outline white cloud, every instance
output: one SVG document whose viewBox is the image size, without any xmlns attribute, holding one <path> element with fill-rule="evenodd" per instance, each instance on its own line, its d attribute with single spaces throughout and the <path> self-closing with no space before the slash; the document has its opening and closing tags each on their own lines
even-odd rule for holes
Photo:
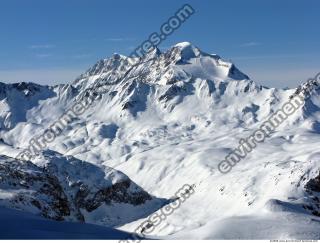
<svg viewBox="0 0 320 243">
<path fill-rule="evenodd" d="M 239 46 L 244 47 L 248 47 L 259 46 L 262 44 L 258 42 L 246 42 L 248 43 L 244 43 Z"/>
<path fill-rule="evenodd" d="M 32 45 L 28 47 L 31 49 L 51 49 L 55 47 L 55 45 L 49 44 L 43 44 L 39 45 Z"/>
<path fill-rule="evenodd" d="M 288 58 L 296 58 L 304 56 L 300 54 L 275 54 L 273 55 L 267 55 L 249 56 L 239 56 L 233 57 L 230 59 L 235 60 L 248 60 L 265 59 L 271 59 Z"/>
<path fill-rule="evenodd" d="M 133 38 L 106 38 L 105 41 L 113 42 L 117 42 L 132 41 L 136 39 Z"/>
</svg>

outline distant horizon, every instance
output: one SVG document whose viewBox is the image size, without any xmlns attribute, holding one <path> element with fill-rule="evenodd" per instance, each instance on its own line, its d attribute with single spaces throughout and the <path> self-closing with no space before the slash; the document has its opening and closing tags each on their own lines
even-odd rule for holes
<svg viewBox="0 0 320 243">
<path fill-rule="evenodd" d="M 28 1 L 10 0 L 3 0 L 0 12 L 0 29 L 3 33 L 0 48 L 0 81 L 9 83 L 27 81 L 43 84 L 69 83 L 99 60 L 111 56 L 113 52 L 128 55 L 152 33 L 158 31 L 163 22 L 175 13 L 186 2 L 179 0 L 173 2 L 166 0 L 155 7 L 154 3 L 143 0 L 136 2 L 122 0 L 116 1 L 88 0 L 50 1 L 32 0 Z M 317 11 L 320 6 L 320 2 L 312 0 L 302 2 L 285 0 L 281 1 L 272 0 L 265 2 L 246 0 L 240 2 L 235 0 L 226 2 L 205 0 L 199 1 L 191 0 L 187 2 L 195 9 L 195 14 L 171 35 L 166 38 L 159 46 L 161 50 L 166 49 L 178 42 L 187 41 L 192 43 L 205 52 L 217 54 L 227 61 L 231 61 L 254 81 L 264 86 L 281 88 L 288 87 L 292 88 L 312 77 L 320 71 L 320 62 L 318 58 L 320 35 L 316 30 L 320 18 Z"/>
</svg>

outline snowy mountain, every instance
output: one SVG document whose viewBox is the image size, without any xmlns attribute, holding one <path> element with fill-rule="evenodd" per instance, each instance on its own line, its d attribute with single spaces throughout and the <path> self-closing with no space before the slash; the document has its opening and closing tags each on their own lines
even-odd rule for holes
<svg viewBox="0 0 320 243">
<path fill-rule="evenodd" d="M 50 218 L 69 221 L 82 221 L 117 228 L 132 232 L 150 215 L 166 205 L 183 184 L 196 184 L 196 192 L 152 232 L 151 236 L 156 238 L 203 239 L 237 238 L 246 239 L 320 239 L 320 213 L 319 156 L 320 108 L 319 91 L 315 90 L 299 109 L 286 120 L 227 174 L 219 173 L 218 164 L 239 145 L 239 140 L 249 136 L 290 98 L 297 90 L 268 88 L 257 84 L 229 62 L 214 54 L 205 53 L 190 43 L 179 43 L 163 53 L 155 49 L 142 58 L 132 58 L 117 54 L 102 60 L 69 84 L 50 87 L 27 83 L 0 85 L 0 151 L 2 155 L 0 163 L 0 205 L 20 209 Z M 21 152 L 30 147 L 29 141 L 40 137 L 75 103 L 81 101 L 92 94 L 96 94 L 93 103 L 86 106 L 81 115 L 72 118 L 54 139 L 46 144 L 39 155 L 26 162 L 15 159 Z M 42 189 L 46 185 L 61 188 L 53 195 Z"/>
</svg>

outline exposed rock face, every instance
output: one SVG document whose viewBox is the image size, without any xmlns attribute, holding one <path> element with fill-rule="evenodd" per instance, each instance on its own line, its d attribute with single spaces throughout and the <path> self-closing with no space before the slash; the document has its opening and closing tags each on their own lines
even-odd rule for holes
<svg viewBox="0 0 320 243">
<path fill-rule="evenodd" d="M 153 199 L 149 194 L 136 185 L 127 177 L 123 174 L 110 168 L 100 168 L 89 163 L 72 158 L 67 158 L 52 153 L 44 156 L 45 161 L 44 166 L 39 166 L 27 161 L 21 161 L 5 156 L 0 156 L 0 192 L 3 191 L 0 195 L 0 205 L 24 210 L 39 214 L 47 218 L 58 220 L 66 220 L 85 221 L 85 217 L 80 210 L 85 210 L 90 213 L 102 205 L 122 204 L 130 204 L 135 206 L 143 204 L 147 201 Z"/>
<path fill-rule="evenodd" d="M 313 215 L 318 216 L 320 217 L 320 172 L 319 175 L 316 177 L 307 182 L 306 186 L 305 187 L 308 193 L 311 194 L 311 202 L 308 204 L 310 205 L 305 205 L 304 208 L 311 212 Z"/>
<path fill-rule="evenodd" d="M 320 192 L 320 172 L 319 174 L 316 178 L 312 179 L 307 183 L 306 188 L 309 190 L 317 192 Z"/>
<path fill-rule="evenodd" d="M 8 193 L 7 195 L 1 195 L 2 197 L 0 203 L 20 209 L 30 209 L 34 212 L 38 212 L 45 217 L 57 220 L 63 220 L 63 217 L 70 215 L 70 209 L 67 197 L 62 188 L 57 178 L 48 174 L 41 168 L 29 162 L 15 160 L 6 156 L 0 156 L 0 178 L 1 176 L 0 185 L 1 189 L 6 189 Z"/>
</svg>

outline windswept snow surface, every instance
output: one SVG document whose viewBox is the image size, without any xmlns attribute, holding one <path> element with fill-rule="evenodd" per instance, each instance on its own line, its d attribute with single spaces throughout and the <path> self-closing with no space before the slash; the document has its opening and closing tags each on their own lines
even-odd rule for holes
<svg viewBox="0 0 320 243">
<path fill-rule="evenodd" d="M 208 54 L 191 44 L 184 42 L 176 45 L 163 53 L 158 50 L 153 51 L 130 66 L 130 58 L 117 54 L 100 61 L 70 84 L 44 88 L 37 90 L 44 95 L 22 95 L 34 87 L 34 83 L 19 89 L 15 87 L 3 88 L 0 108 L 1 136 L 0 153 L 12 158 L 29 146 L 28 141 L 35 136 L 40 136 L 47 127 L 58 119 L 75 100 L 86 95 L 88 90 L 99 93 L 98 99 L 80 116 L 74 119 L 53 142 L 48 143 L 47 148 L 64 156 L 70 156 L 101 167 L 112 168 L 123 173 L 145 191 L 155 198 L 171 198 L 185 184 L 196 184 L 195 193 L 151 232 L 151 237 L 167 239 L 319 239 L 320 225 L 320 196 L 316 186 L 310 186 L 310 181 L 319 175 L 320 163 L 320 154 L 318 150 L 320 145 L 320 112 L 319 91 L 314 91 L 304 105 L 286 120 L 264 142 L 259 144 L 246 158 L 241 160 L 228 174 L 221 174 L 217 167 L 227 154 L 239 146 L 239 139 L 248 137 L 269 117 L 286 102 L 295 91 L 262 87 L 250 79 L 233 65 L 217 55 Z M 101 214 L 119 213 L 119 218 L 132 217 L 117 206 L 107 208 L 103 205 L 88 216 L 84 211 L 86 222 L 115 227 L 122 230 L 133 232 L 149 215 L 142 216 L 134 221 L 122 223 L 99 218 Z M 1 188 L 1 197 L 6 197 L 11 191 Z M 41 166 L 43 159 L 31 159 L 36 165 Z M 131 206 L 130 212 L 134 214 L 139 207 Z M 8 96 L 17 97 L 17 101 L 8 101 Z M 87 171 L 83 171 L 78 175 L 83 177 Z M 64 167 L 62 174 L 70 168 Z M 26 104 L 18 106 L 18 101 Z M 16 115 L 22 108 L 23 112 Z"/>
</svg>

